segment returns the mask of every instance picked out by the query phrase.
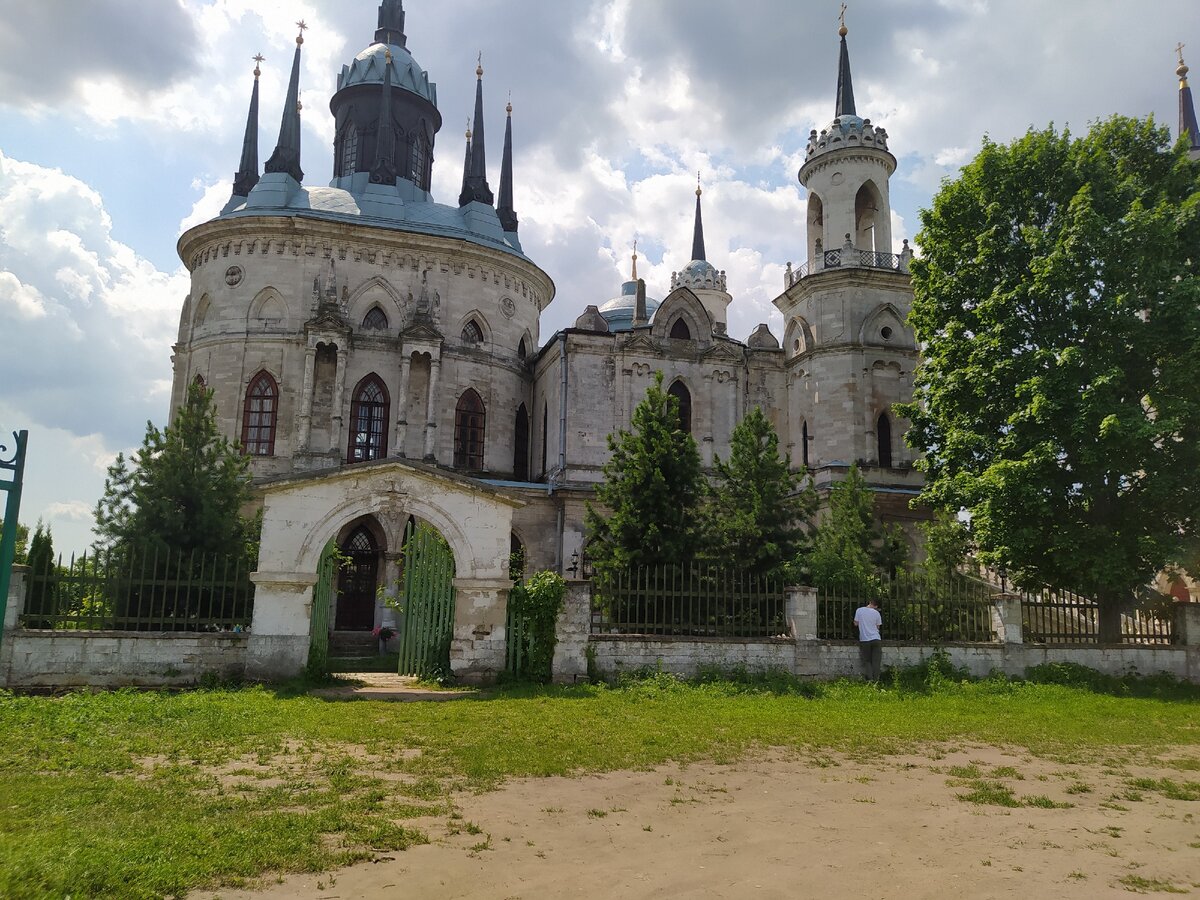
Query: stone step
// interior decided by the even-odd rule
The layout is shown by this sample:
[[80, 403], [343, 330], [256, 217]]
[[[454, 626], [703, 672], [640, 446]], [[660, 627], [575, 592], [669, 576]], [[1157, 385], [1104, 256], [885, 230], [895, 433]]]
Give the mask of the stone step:
[[378, 639], [369, 632], [333, 632], [330, 637], [329, 650], [330, 657], [342, 659], [353, 658], [369, 658], [378, 655], [379, 647]]

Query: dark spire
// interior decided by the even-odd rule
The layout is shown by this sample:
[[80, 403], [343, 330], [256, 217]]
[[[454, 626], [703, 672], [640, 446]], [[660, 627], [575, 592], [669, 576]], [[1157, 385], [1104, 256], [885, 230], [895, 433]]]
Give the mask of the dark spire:
[[303, 181], [303, 172], [300, 165], [300, 114], [299, 85], [301, 50], [304, 41], [303, 32], [309, 27], [302, 21], [298, 23], [300, 33], [296, 40], [296, 49], [283, 113], [279, 138], [275, 151], [265, 165], [265, 172], [288, 174], [299, 183]]
[[469, 122], [465, 133], [466, 141], [462, 188], [460, 196], [460, 204], [465, 205], [462, 201], [462, 197], [468, 196], [471, 176], [472, 156], [472, 133]]
[[698, 185], [696, 191], [696, 206], [694, 230], [692, 260], [706, 261], [706, 255], [702, 220], [701, 203], [702, 190], [699, 183], [699, 172], [698, 175]]
[[405, 17], [402, 0], [384, 0], [379, 8], [378, 29], [375, 35], [375, 42], [390, 45], [406, 47], [406, 37], [404, 33]]
[[482, 86], [483, 68], [480, 60], [477, 70], [477, 86], [472, 143], [472, 159], [467, 188], [460, 197], [460, 206], [464, 206], [471, 202], [480, 202], [490, 206], [494, 204], [494, 196], [487, 182], [483, 108], [483, 93]]
[[510, 101], [506, 107], [507, 116], [498, 204], [497, 211], [504, 231], [514, 233], [518, 231], [519, 221], [514, 209], [513, 186], [512, 133], [512, 105]]
[[396, 185], [397, 175], [394, 163], [395, 151], [395, 130], [391, 111], [392, 75], [393, 62], [390, 47], [385, 52], [385, 67], [376, 144], [376, 157], [370, 172], [370, 182], [378, 184]]
[[845, 7], [843, 4], [842, 15], [842, 23], [839, 29], [839, 33], [841, 37], [837, 95], [835, 118], [844, 115], [857, 115], [854, 97], [848, 47], [846, 37], [848, 30], [844, 23]]
[[255, 56], [256, 66], [254, 72], [254, 80], [239, 170], [235, 173], [233, 185], [233, 196], [247, 197], [259, 180], [258, 145], [259, 113], [259, 78], [261, 74], [260, 65], [264, 58], [261, 54]]
[[1183, 59], [1183, 44], [1179, 44], [1177, 48], [1179, 55], [1179, 65], [1176, 71], [1180, 81], [1180, 99], [1179, 132], [1181, 137], [1186, 134], [1191, 152], [1192, 158], [1200, 158], [1200, 126], [1198, 122], [1191, 90], [1187, 78], [1189, 70]]

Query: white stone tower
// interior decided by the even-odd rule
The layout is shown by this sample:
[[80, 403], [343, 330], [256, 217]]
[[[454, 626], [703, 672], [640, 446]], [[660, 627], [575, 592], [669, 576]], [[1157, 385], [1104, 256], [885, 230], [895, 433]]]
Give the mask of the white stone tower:
[[789, 266], [784, 293], [774, 301], [784, 316], [790, 454], [793, 467], [812, 471], [820, 488], [840, 479], [844, 470], [857, 461], [881, 501], [891, 496], [892, 518], [910, 517], [906, 500], [920, 488], [920, 474], [912, 470], [913, 455], [902, 439], [908, 423], [897, 416], [893, 405], [911, 400], [913, 371], [919, 354], [907, 320], [912, 300], [908, 264], [912, 256], [906, 241], [900, 253], [893, 252], [888, 180], [896, 168], [896, 158], [888, 151], [887, 131], [856, 115], [845, 27], [843, 23], [835, 118], [823, 132], [812, 131], [799, 180], [808, 192], [808, 261], [796, 271]]

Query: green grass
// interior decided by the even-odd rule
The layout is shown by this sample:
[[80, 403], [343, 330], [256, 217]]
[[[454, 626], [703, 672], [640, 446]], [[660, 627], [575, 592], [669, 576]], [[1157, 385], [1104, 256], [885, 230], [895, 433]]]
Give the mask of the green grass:
[[[1114, 756], [1150, 759], [1166, 747], [1200, 744], [1196, 712], [1200, 691], [1167, 685], [1124, 691], [1093, 684], [1050, 684], [900, 680], [885, 689], [847, 682], [816, 686], [776, 677], [685, 685], [663, 675], [619, 687], [514, 688], [454, 703], [328, 702], [292, 689], [254, 687], [175, 694], [124, 692], [41, 698], [0, 694], [0, 897], [157, 897], [239, 883], [272, 871], [316, 871], [427, 841], [422, 820], [444, 824], [454, 791], [491, 789], [507, 778], [646, 768], [670, 761], [731, 760], [757, 747], [790, 748], [812, 760], [831, 754], [886, 755], [937, 744], [963, 742], [1023, 748], [1031, 753], [1085, 762]], [[1131, 786], [1190, 799], [1196, 783], [1165, 780]], [[1027, 806], [1045, 798], [1017, 798], [1001, 784], [979, 780], [991, 791]]]

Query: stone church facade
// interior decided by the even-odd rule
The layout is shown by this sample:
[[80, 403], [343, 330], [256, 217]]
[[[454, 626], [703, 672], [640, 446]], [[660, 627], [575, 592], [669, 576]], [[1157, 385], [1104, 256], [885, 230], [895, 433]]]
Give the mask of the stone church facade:
[[467, 135], [458, 206], [435, 203], [429, 191], [435, 140], [441, 124], [436, 87], [408, 50], [401, 0], [384, 0], [374, 41], [342, 70], [330, 107], [336, 123], [335, 170], [328, 187], [306, 186], [301, 165], [299, 79], [303, 34], [298, 39], [277, 147], [259, 172], [257, 69], [234, 193], [220, 216], [183, 234], [178, 249], [192, 276], [174, 353], [173, 407], [197, 381], [213, 390], [222, 430], [245, 447], [266, 507], [257, 601], [277, 607], [281, 658], [302, 656], [299, 620], [312, 596], [316, 557], [330, 538], [351, 555], [363, 586], [357, 599], [343, 591], [329, 620], [335, 629], [369, 630], [386, 616], [374, 589], [395, 580], [405, 525], [414, 518], [437, 525], [456, 550], [461, 607], [455, 633], [457, 669], [485, 671], [501, 653], [507, 556], [512, 547], [523, 546], [531, 566], [573, 573], [584, 550], [584, 511], [608, 457], [606, 436], [624, 427], [657, 371], [679, 401], [706, 468], [728, 454], [732, 430], [749, 409], [760, 406], [773, 421], [795, 471], [808, 472], [825, 491], [855, 462], [862, 466], [884, 520], [912, 522], [909, 502], [922, 485], [893, 405], [910, 399], [918, 351], [906, 319], [911, 306], [907, 246], [893, 254], [888, 184], [896, 166], [885, 131], [856, 114], [845, 28], [841, 34], [835, 116], [825, 131], [811, 133], [799, 178], [808, 195], [808, 262], [788, 272], [776, 304], [786, 322], [782, 340], [763, 324], [742, 340], [728, 333], [726, 311], [736, 301], [722, 272], [706, 258], [701, 191], [697, 190], [692, 261], [672, 278], [671, 291], [660, 303], [647, 297], [635, 269], [615, 300], [583, 309], [574, 327], [545, 338], [539, 316], [555, 298], [555, 282], [522, 249], [514, 200], [511, 105], [506, 122], [498, 197], [487, 179], [483, 68], [478, 69], [474, 125]]

